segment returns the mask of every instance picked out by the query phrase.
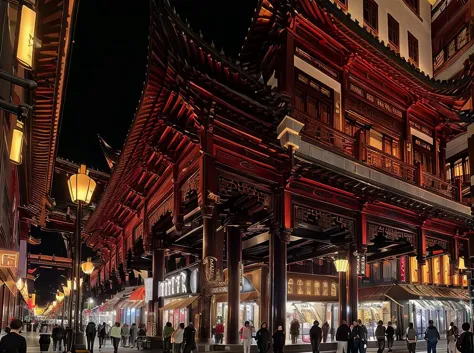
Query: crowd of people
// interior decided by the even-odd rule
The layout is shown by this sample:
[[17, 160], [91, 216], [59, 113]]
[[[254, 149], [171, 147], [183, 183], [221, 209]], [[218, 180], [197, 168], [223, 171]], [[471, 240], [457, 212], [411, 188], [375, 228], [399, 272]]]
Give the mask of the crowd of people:
[[185, 329], [185, 323], [180, 323], [176, 329], [173, 328], [171, 323], [167, 322], [163, 329], [163, 353], [189, 353], [195, 351], [197, 347], [195, 338], [196, 334], [196, 330], [192, 321]]

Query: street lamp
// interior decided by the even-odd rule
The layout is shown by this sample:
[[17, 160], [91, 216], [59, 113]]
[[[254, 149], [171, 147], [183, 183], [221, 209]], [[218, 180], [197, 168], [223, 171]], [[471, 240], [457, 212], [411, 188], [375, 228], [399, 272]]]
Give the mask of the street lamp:
[[94, 270], [94, 265], [91, 261], [91, 258], [89, 257], [86, 262], [84, 262], [81, 266], [83, 272], [88, 275], [92, 274], [92, 273]]
[[337, 272], [347, 272], [348, 266], [348, 260], [345, 258], [339, 257], [341, 258], [337, 258], [334, 260], [334, 264]]
[[89, 173], [85, 165], [81, 165], [78, 171], [78, 173], [71, 176], [68, 181], [68, 186], [72, 202], [77, 204], [75, 235], [75, 251], [74, 274], [73, 276], [75, 281], [74, 285], [74, 289], [77, 290], [76, 295], [74, 318], [74, 343], [77, 349], [80, 344], [80, 346], [84, 347], [83, 336], [80, 330], [79, 324], [80, 310], [80, 289], [81, 253], [81, 234], [82, 212], [82, 206], [90, 203], [93, 194], [96, 186], [96, 182], [88, 176]]

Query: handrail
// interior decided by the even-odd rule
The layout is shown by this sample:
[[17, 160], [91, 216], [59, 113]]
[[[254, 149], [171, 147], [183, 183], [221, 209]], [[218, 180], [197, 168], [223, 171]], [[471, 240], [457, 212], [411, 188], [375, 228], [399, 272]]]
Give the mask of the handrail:
[[457, 187], [451, 183], [447, 182], [432, 174], [427, 172], [423, 172], [423, 176], [421, 186], [426, 189], [442, 196], [444, 196], [454, 200], [456, 199], [457, 191]]
[[367, 159], [366, 163], [371, 166], [389, 173], [410, 183], [415, 183], [415, 167], [411, 165], [407, 164], [403, 161], [384, 153], [370, 146], [366, 146], [367, 152]]

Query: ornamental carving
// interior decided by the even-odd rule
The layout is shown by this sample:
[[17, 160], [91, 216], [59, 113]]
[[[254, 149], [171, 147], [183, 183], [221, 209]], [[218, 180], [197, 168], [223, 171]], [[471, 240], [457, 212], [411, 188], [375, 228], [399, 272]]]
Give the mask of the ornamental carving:
[[348, 218], [324, 212], [320, 210], [305, 207], [301, 206], [295, 206], [295, 223], [306, 223], [316, 225], [324, 229], [327, 229], [339, 225], [343, 229], [349, 231], [353, 236], [354, 232], [354, 221]]
[[432, 247], [436, 245], [438, 245], [442, 247], [443, 249], [448, 250], [449, 250], [449, 242], [447, 241], [436, 238], [426, 237], [426, 246], [428, 247]]
[[152, 227], [156, 224], [161, 217], [167, 213], [173, 214], [173, 210], [174, 198], [172, 194], [170, 197], [169, 197], [150, 213], [149, 220], [149, 226]]
[[384, 226], [379, 225], [371, 223], [368, 223], [368, 234], [371, 240], [376, 236], [379, 231], [383, 232], [384, 236], [389, 239], [393, 240], [397, 240], [401, 238], [406, 238], [411, 244], [415, 244], [414, 239], [414, 233], [399, 230], [395, 228]]
[[372, 104], [374, 104], [381, 109], [399, 118], [403, 118], [403, 112], [392, 105], [366, 92], [362, 89], [354, 84], [350, 83], [350, 91], [354, 93], [358, 96], [364, 99]]
[[260, 202], [265, 206], [270, 207], [270, 195], [262, 191], [257, 189], [256, 187], [245, 182], [230, 179], [223, 177], [219, 177], [219, 189], [221, 193], [226, 193], [237, 192], [244, 195], [254, 196]]
[[353, 98], [349, 98], [346, 102], [346, 111], [352, 110], [372, 121], [378, 122], [383, 126], [393, 131], [397, 132], [401, 131], [402, 127], [402, 123], [388, 115], [376, 109], [367, 103], [358, 100]]
[[203, 260], [204, 272], [204, 273], [206, 281], [211, 282], [215, 281], [217, 276], [216, 277], [216, 272], [217, 258], [212, 256], [208, 256]]
[[197, 171], [189, 178], [184, 182], [182, 186], [180, 192], [181, 192], [181, 196], [183, 203], [187, 198], [191, 192], [200, 190], [199, 189], [200, 179], [200, 175], [199, 171]]

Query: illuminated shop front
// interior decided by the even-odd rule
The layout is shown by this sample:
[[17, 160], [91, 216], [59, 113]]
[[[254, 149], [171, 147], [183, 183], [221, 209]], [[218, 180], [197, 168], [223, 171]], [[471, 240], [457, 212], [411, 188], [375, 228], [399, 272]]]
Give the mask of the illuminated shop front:
[[163, 320], [162, 324], [163, 326], [170, 321], [175, 329], [181, 323], [187, 324], [194, 319], [194, 315], [198, 313], [199, 298], [198, 287], [198, 281], [199, 273], [197, 268], [189, 268], [187, 269], [181, 269], [167, 274], [164, 281], [158, 283], [159, 289], [159, 296], [164, 298], [164, 306], [159, 309], [163, 311]]
[[320, 321], [320, 326], [327, 321], [330, 326], [330, 335], [336, 331], [338, 326], [338, 294], [339, 296], [338, 279], [334, 276], [329, 276], [293, 273], [289, 272], [287, 276], [287, 294], [286, 317], [286, 325], [287, 339], [290, 339], [290, 328], [291, 324], [294, 320], [298, 320], [300, 327], [300, 333], [299, 342], [310, 343], [309, 331], [315, 320]]

